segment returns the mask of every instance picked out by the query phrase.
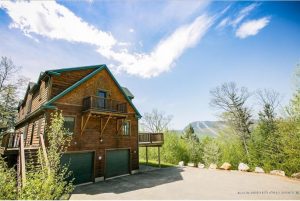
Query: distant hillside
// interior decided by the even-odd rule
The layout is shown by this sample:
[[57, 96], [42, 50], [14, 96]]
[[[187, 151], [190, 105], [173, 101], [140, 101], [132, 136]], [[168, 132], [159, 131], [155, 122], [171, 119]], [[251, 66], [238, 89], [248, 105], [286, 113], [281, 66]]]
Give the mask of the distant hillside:
[[207, 136], [216, 137], [218, 133], [219, 130], [224, 128], [225, 126], [225, 122], [221, 121], [196, 121], [191, 123], [184, 128], [184, 131], [189, 125], [193, 125], [192, 126], [195, 132], [198, 137]]

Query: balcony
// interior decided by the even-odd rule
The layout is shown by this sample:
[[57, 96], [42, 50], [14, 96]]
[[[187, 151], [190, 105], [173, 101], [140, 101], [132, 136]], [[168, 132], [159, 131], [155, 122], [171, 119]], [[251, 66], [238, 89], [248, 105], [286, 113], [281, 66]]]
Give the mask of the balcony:
[[164, 138], [163, 133], [139, 133], [139, 146], [143, 147], [144, 146], [162, 146], [164, 142]]
[[19, 133], [11, 132], [6, 132], [8, 133], [4, 133], [3, 136], [1, 144], [1, 147], [5, 149], [6, 151], [6, 149], [17, 148], [19, 147], [19, 143], [20, 135]]
[[100, 97], [96, 96], [90, 96], [83, 99], [83, 111], [98, 111], [103, 112], [122, 113], [127, 113], [127, 103], [116, 100], [105, 98]]

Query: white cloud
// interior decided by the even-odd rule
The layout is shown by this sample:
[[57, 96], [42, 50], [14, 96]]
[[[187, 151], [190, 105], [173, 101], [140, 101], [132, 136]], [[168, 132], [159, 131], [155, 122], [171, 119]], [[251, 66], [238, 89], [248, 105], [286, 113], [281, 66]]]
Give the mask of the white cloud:
[[246, 37], [255, 35], [262, 29], [266, 26], [267, 26], [270, 21], [270, 18], [268, 17], [264, 17], [257, 20], [251, 20], [244, 23], [238, 28], [235, 35], [240, 38], [246, 38]]
[[168, 37], [160, 41], [151, 53], [147, 54], [143, 53], [129, 53], [125, 50], [118, 52], [111, 50], [100, 48], [99, 47], [98, 52], [107, 58], [112, 59], [119, 62], [118, 70], [125, 71], [130, 74], [139, 75], [139, 76], [147, 78], [156, 76], [171, 69], [171, 68], [174, 63], [182, 54], [186, 49], [195, 46], [204, 35], [212, 24], [214, 19], [206, 15], [203, 15], [196, 18], [192, 23], [182, 26], [177, 29]]
[[129, 31], [131, 33], [135, 32], [136, 31], [132, 28], [130, 28]]
[[22, 2], [20, 1], [16, 2], [4, 1], [0, 1], [0, 8], [5, 8], [7, 12], [13, 21], [10, 25], [11, 28], [17, 28], [23, 31], [24, 34], [32, 37], [32, 34], [36, 34], [47, 37], [51, 39], [61, 39], [66, 40], [72, 42], [81, 42], [90, 44], [102, 47], [109, 48], [116, 44], [116, 39], [109, 33], [102, 31], [91, 25], [85, 22], [68, 9], [54, 1], [36, 1], [28, 2], [26, 1]]
[[257, 3], [254, 3], [250, 4], [250, 5], [246, 7], [241, 10], [240, 11], [238, 15], [235, 19], [230, 22], [230, 25], [234, 26], [234, 27], [238, 25], [241, 21], [253, 11], [258, 5]]
[[144, 53], [130, 52], [126, 47], [129, 43], [117, 41], [111, 33], [103, 31], [89, 24], [75, 14], [67, 8], [54, 1], [15, 2], [1, 1], [0, 7], [5, 9], [12, 20], [10, 27], [20, 29], [26, 35], [30, 37], [34, 37], [38, 35], [52, 39], [57, 39], [88, 44], [96, 46], [98, 52], [103, 56], [116, 64], [116, 70], [147, 78], [156, 76], [171, 69], [175, 62], [183, 53], [187, 49], [196, 45], [206, 33], [214, 21], [214, 18], [206, 15], [202, 15], [198, 17], [191, 23], [179, 27], [169, 36], [161, 40], [150, 53]]

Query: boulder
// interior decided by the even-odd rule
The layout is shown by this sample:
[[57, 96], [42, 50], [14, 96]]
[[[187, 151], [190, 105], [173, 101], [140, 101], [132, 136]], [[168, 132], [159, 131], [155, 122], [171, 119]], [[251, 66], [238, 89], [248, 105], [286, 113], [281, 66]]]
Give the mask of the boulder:
[[281, 176], [285, 176], [285, 172], [281, 170], [274, 170], [270, 171], [270, 174], [275, 175]]
[[230, 170], [231, 168], [231, 164], [227, 162], [225, 162], [225, 164], [224, 162], [220, 168], [221, 169], [226, 170]]
[[296, 173], [295, 173], [290, 176], [294, 178], [300, 179], [300, 172]]
[[217, 165], [215, 164], [210, 164], [209, 169], [217, 169]]
[[177, 164], [181, 167], [185, 166], [184, 165], [184, 161], [181, 161]]
[[238, 167], [238, 170], [241, 171], [249, 171], [250, 169], [248, 165], [244, 163], [240, 163]]
[[190, 167], [195, 167], [195, 163], [190, 162], [186, 165]]
[[257, 173], [265, 173], [265, 171], [260, 167], [255, 167], [255, 168], [254, 172]]
[[205, 168], [205, 165], [201, 163], [198, 163], [198, 168], [203, 169]]

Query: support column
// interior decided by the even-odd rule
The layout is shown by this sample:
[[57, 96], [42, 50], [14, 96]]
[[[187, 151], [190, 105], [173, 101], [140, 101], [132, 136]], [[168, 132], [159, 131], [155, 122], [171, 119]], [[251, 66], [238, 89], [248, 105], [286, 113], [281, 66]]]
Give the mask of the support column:
[[161, 168], [160, 157], [160, 146], [158, 146], [158, 158], [159, 168]]
[[148, 146], [146, 146], [146, 165], [148, 165]]

